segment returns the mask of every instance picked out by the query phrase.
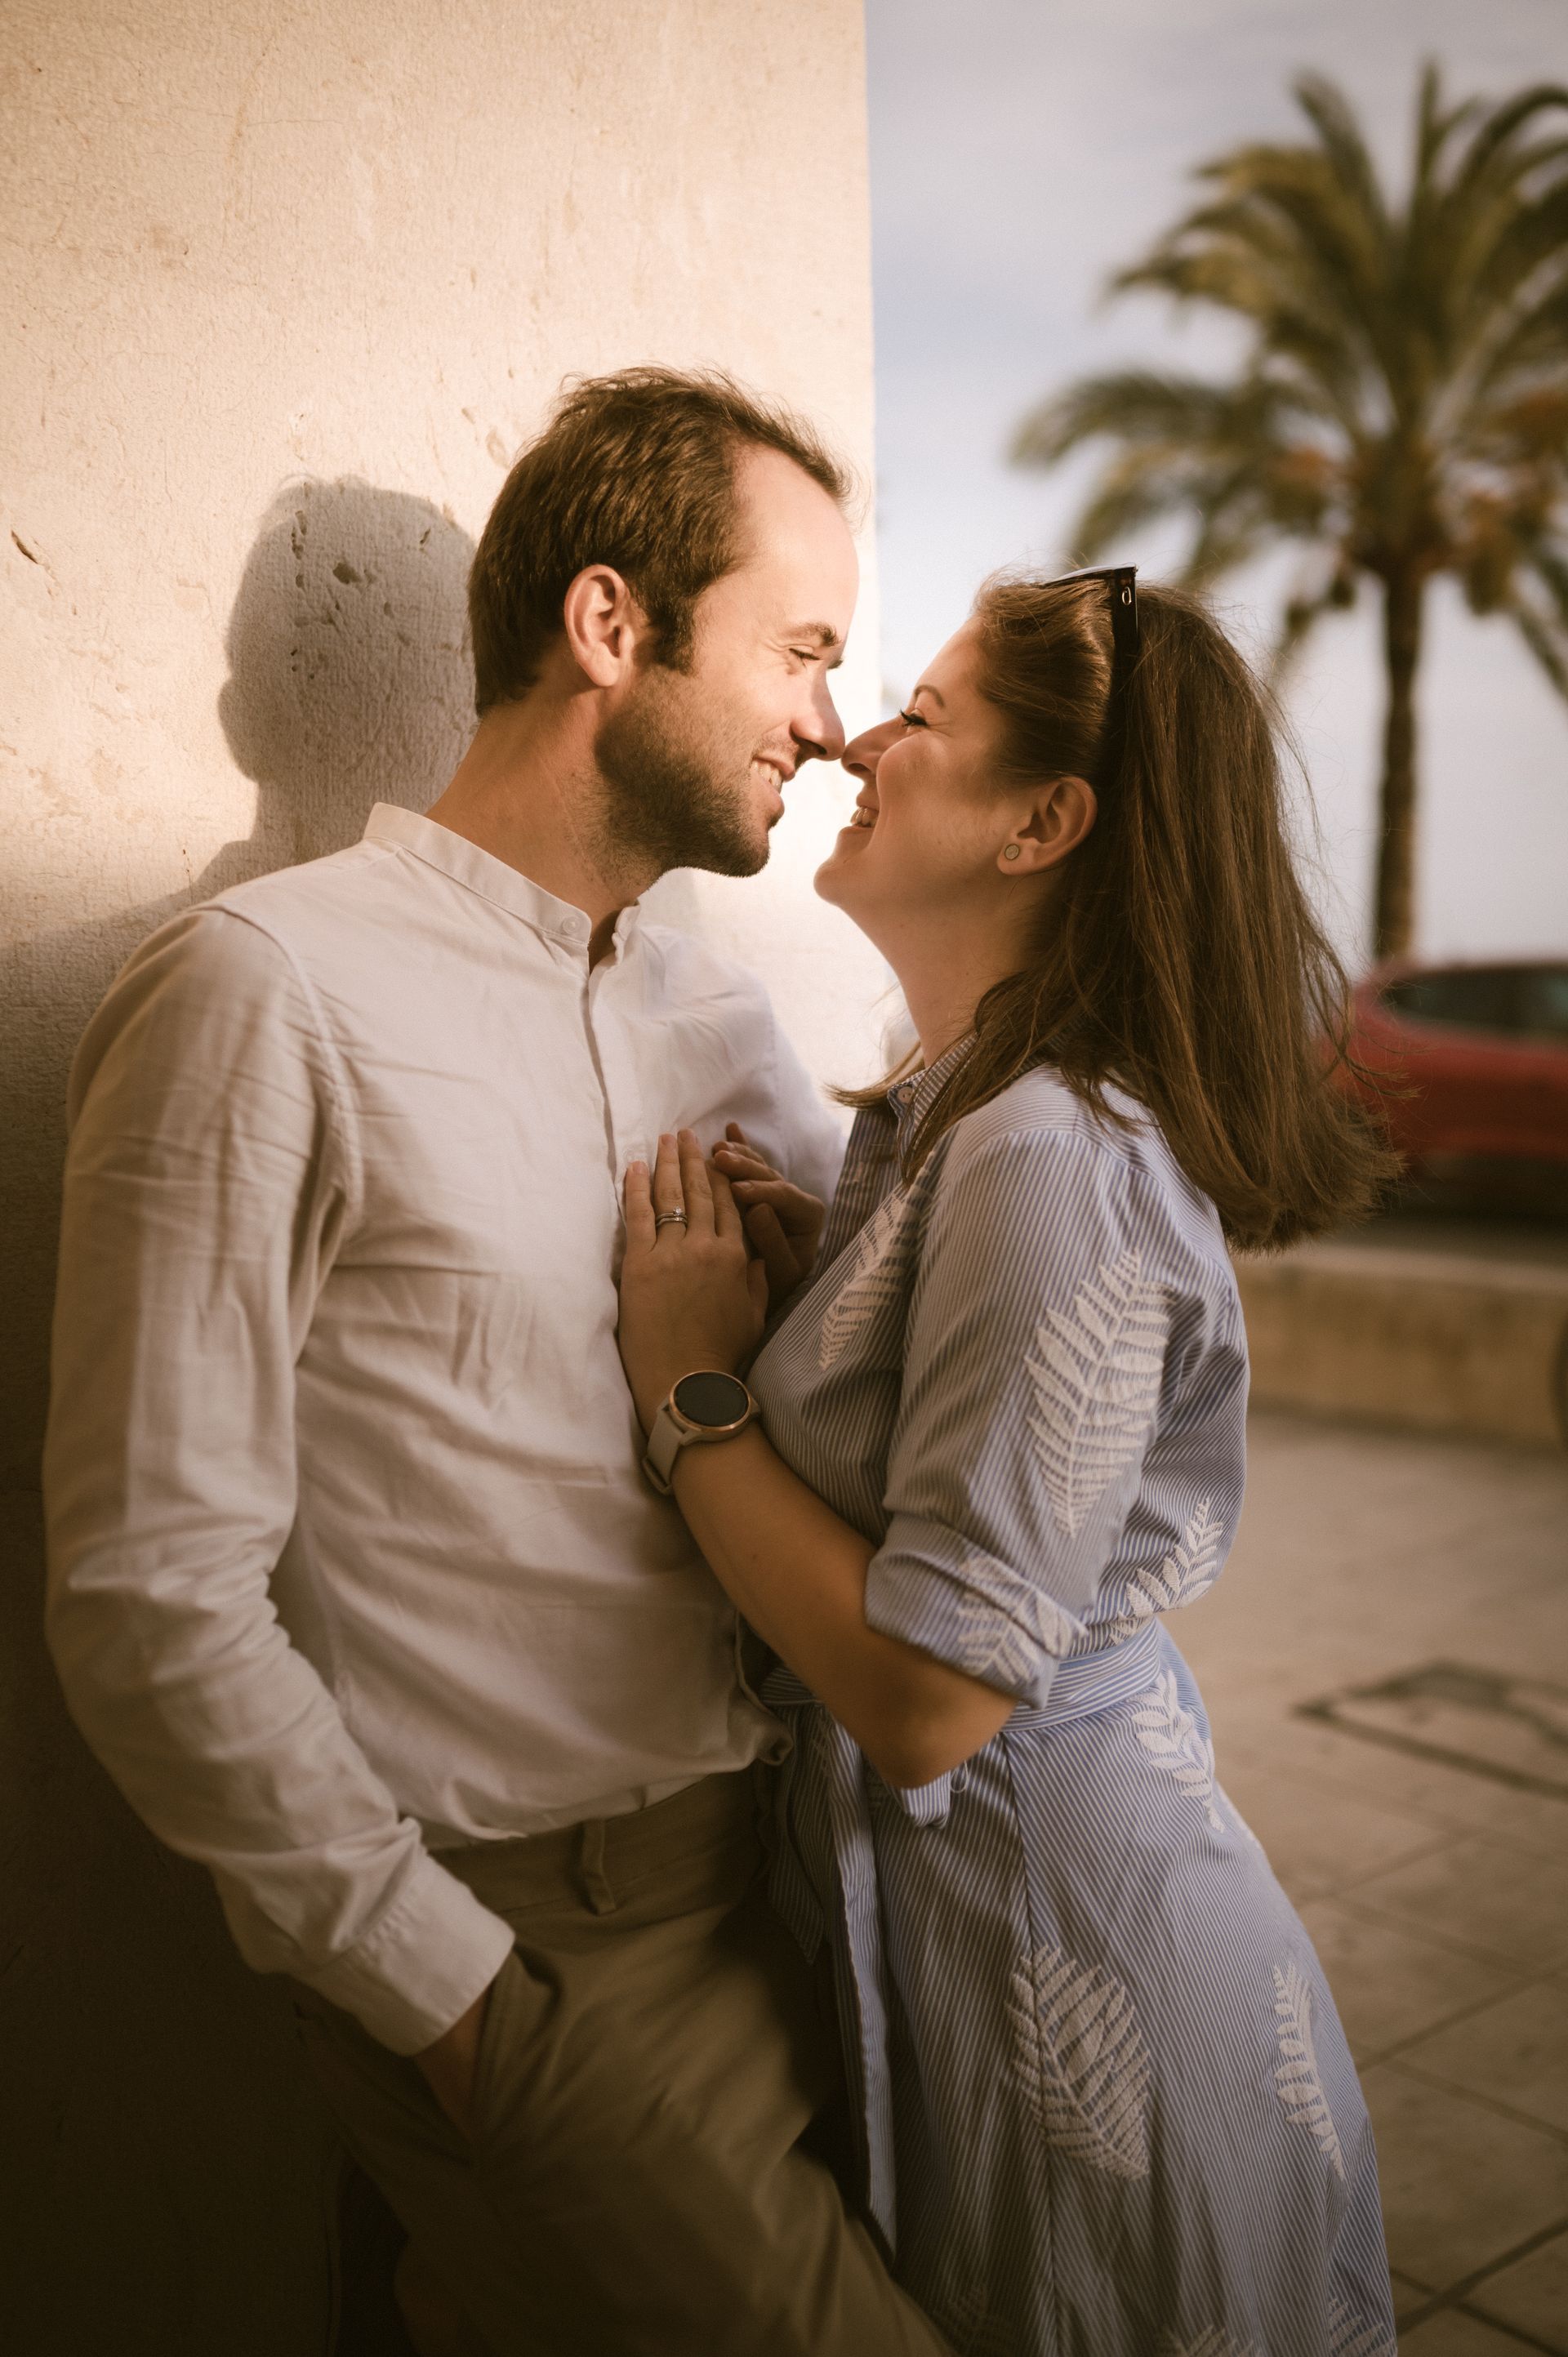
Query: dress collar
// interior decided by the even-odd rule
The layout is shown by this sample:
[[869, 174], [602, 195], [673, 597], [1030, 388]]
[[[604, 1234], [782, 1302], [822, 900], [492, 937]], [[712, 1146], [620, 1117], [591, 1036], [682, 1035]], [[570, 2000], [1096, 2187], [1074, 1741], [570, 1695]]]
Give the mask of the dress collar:
[[974, 1045], [974, 1035], [970, 1032], [942, 1054], [932, 1067], [920, 1069], [897, 1083], [888, 1092], [887, 1102], [894, 1115], [901, 1141], [922, 1120], [953, 1071], [964, 1061]]
[[[401, 806], [381, 802], [373, 806], [364, 839], [396, 845], [463, 887], [515, 915], [540, 934], [586, 954], [591, 931], [590, 920], [583, 910], [552, 895], [519, 871], [439, 823]], [[624, 948], [637, 921], [636, 904], [621, 911], [613, 933], [617, 945]]]

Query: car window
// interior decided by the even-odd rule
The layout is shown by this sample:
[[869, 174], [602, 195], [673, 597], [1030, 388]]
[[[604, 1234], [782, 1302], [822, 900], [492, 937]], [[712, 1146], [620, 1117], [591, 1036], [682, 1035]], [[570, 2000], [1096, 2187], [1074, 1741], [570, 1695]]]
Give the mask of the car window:
[[1527, 971], [1523, 976], [1523, 1028], [1533, 1037], [1568, 1042], [1568, 966], [1543, 966]]
[[1409, 975], [1386, 985], [1381, 995], [1388, 1006], [1419, 1022], [1495, 1032], [1510, 1032], [1520, 1030], [1519, 973], [1511, 969], [1465, 968]]

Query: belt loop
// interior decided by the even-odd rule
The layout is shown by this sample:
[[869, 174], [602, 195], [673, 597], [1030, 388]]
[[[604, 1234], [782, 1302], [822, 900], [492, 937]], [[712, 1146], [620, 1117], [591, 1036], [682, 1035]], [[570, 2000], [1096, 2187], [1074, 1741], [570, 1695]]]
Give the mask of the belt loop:
[[603, 1915], [615, 1911], [618, 1902], [605, 1869], [606, 1820], [585, 1821], [580, 1827], [578, 1855], [579, 1876], [586, 1903], [596, 1915]]

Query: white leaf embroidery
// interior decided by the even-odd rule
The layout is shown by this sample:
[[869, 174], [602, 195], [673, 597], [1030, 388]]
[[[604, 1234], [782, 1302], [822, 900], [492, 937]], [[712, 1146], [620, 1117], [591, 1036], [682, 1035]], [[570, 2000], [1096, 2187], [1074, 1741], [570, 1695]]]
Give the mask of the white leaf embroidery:
[[1214, 1758], [1212, 1746], [1180, 1701], [1176, 1674], [1167, 1668], [1131, 1714], [1140, 1743], [1154, 1761], [1202, 1806], [1208, 1822], [1217, 1832], [1226, 1830], [1214, 1801]]
[[1197, 1507], [1175, 1551], [1167, 1555], [1157, 1571], [1148, 1566], [1138, 1569], [1130, 1580], [1124, 1608], [1113, 1621], [1101, 1624], [1112, 1637], [1119, 1639], [1137, 1633], [1153, 1617], [1192, 1602], [1213, 1584], [1219, 1570], [1219, 1545], [1224, 1525], [1211, 1515], [1211, 1500], [1206, 1498]]
[[987, 2308], [983, 2292], [972, 2287], [955, 2303], [944, 2308], [939, 2319], [958, 2357], [1014, 2357], [1017, 2339], [1010, 2324]]
[[1254, 1848], [1262, 1853], [1263, 1846], [1244, 1818], [1229, 1793], [1216, 1781], [1215, 1792], [1218, 1801], [1222, 1801], [1229, 1814], [1231, 1830], [1241, 1836]]
[[1052, 1948], [1030, 1958], [1015, 1969], [1007, 2007], [1022, 2085], [1032, 2113], [1050, 2147], [1099, 2169], [1127, 2179], [1146, 2178], [1149, 2172], [1147, 2115], [1153, 2068], [1132, 2001], [1122, 1984], [1098, 1965], [1086, 1966]]
[[1157, 2346], [1156, 2357], [1258, 2357], [1256, 2344], [1250, 2339], [1238, 2341], [1222, 2328], [1211, 2326], [1190, 2340], [1181, 2340], [1168, 2329], [1163, 2331]]
[[1306, 2128], [1339, 2179], [1345, 2176], [1342, 2151], [1319, 2075], [1312, 2033], [1312, 1989], [1293, 1960], [1285, 1968], [1273, 1967], [1280, 2059], [1274, 2073], [1279, 2098], [1289, 2118]]
[[970, 1555], [962, 1566], [962, 1575], [975, 1585], [963, 1587], [959, 1598], [957, 1644], [961, 1667], [974, 1677], [1010, 1692], [1034, 1684], [1040, 1654], [1060, 1659], [1085, 1634], [1084, 1624], [1049, 1596], [1019, 1581], [1012, 1585], [1006, 1603], [993, 1599], [984, 1589], [995, 1580], [994, 1569], [986, 1558]]
[[1131, 1248], [1080, 1286], [1069, 1313], [1052, 1309], [1035, 1335], [1037, 1355], [1026, 1361], [1035, 1389], [1036, 1413], [1030, 1416], [1058, 1527], [1070, 1535], [1137, 1450], [1152, 1422], [1159, 1391], [1169, 1312], [1163, 1288], [1141, 1275], [1142, 1254]]
[[1368, 2321], [1336, 2296], [1330, 2300], [1328, 2315], [1329, 2332], [1328, 2357], [1395, 2357], [1395, 2342], [1381, 2321]]
[[899, 1297], [902, 1260], [897, 1250], [906, 1197], [897, 1189], [880, 1205], [864, 1230], [854, 1269], [829, 1308], [822, 1321], [819, 1348], [820, 1364], [824, 1370], [833, 1364], [866, 1329], [881, 1308]]

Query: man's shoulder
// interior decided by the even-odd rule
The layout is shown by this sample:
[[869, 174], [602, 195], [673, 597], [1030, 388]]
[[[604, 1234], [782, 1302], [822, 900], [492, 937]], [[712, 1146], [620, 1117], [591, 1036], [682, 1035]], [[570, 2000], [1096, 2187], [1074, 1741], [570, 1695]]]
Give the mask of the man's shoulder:
[[275, 869], [232, 887], [199, 904], [199, 911], [220, 911], [245, 919], [250, 924], [285, 942], [308, 936], [318, 923], [337, 924], [348, 912], [379, 897], [378, 888], [394, 875], [398, 865], [393, 847], [366, 839], [339, 851], [308, 862]]

